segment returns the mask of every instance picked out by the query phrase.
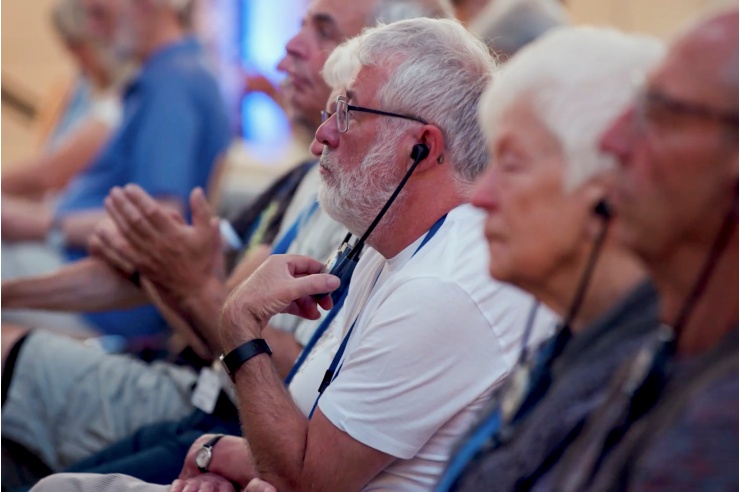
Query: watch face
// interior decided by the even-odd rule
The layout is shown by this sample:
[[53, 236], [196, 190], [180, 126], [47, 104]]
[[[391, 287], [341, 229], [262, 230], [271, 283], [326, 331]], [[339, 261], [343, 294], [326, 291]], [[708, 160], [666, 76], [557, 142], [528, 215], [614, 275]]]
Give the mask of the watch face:
[[195, 462], [199, 469], [207, 469], [208, 465], [209, 465], [211, 460], [212, 454], [211, 448], [207, 447], [201, 447], [197, 452], [195, 458]]

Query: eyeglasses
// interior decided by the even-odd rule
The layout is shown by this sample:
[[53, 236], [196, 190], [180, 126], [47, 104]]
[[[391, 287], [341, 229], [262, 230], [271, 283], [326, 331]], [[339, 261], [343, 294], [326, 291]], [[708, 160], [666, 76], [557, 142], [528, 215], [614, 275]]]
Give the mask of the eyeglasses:
[[330, 113], [326, 111], [321, 111], [321, 117], [322, 123], [328, 120], [331, 116], [336, 115], [337, 127], [340, 133], [344, 133], [348, 131], [349, 121], [349, 112], [354, 111], [363, 112], [385, 116], [401, 118], [419, 122], [423, 124], [429, 124], [424, 120], [417, 117], [378, 110], [348, 104], [347, 100], [342, 96], [338, 96], [336, 100], [336, 113]]
[[659, 122], [666, 119], [668, 112], [677, 115], [683, 115], [716, 122], [728, 126], [738, 126], [738, 113], [719, 109], [696, 103], [678, 100], [656, 89], [643, 88], [638, 91], [635, 103], [635, 117], [638, 124], [643, 129], [648, 122]]

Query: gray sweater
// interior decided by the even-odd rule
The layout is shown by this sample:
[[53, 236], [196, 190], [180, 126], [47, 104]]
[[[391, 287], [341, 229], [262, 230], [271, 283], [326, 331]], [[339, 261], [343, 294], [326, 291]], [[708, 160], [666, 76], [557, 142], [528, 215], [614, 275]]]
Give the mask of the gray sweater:
[[467, 467], [458, 481], [456, 491], [508, 491], [530, 489], [540, 476], [546, 475], [551, 465], [562, 455], [562, 447], [575, 437], [589, 414], [604, 400], [609, 382], [617, 368], [637, 351], [658, 326], [658, 301], [654, 288], [647, 282], [638, 286], [596, 322], [570, 340], [552, 366], [552, 383], [543, 398], [517, 425], [511, 438], [499, 448], [480, 453]]

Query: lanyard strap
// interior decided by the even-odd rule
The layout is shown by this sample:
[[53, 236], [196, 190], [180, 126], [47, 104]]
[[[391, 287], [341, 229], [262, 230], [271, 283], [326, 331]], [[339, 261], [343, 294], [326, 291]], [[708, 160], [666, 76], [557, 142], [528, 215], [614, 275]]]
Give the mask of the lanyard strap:
[[274, 247], [271, 254], [285, 254], [295, 239], [301, 227], [317, 210], [319, 206], [319, 202], [315, 201], [312, 204], [304, 208], [290, 227]]
[[[340, 364], [347, 345], [356, 324], [363, 311], [360, 311], [342, 341], [330, 365], [323, 378], [318, 390], [318, 395], [316, 399], [309, 415], [310, 420], [314, 413], [320, 399], [326, 389], [337, 377], [342, 367]], [[424, 238], [411, 257], [412, 258], [433, 238], [446, 220], [447, 214], [438, 219], [435, 223], [429, 230]], [[376, 277], [370, 292], [371, 294], [382, 272], [382, 269]]]
[[[436, 491], [441, 492], [451, 490], [470, 463], [478, 457], [480, 453], [498, 448], [508, 440], [505, 436], [512, 434], [513, 430], [544, 396], [552, 381], [551, 374], [552, 363], [562, 352], [570, 336], [570, 331], [562, 328], [534, 355], [534, 363], [527, 377], [526, 387], [520, 389], [524, 393], [519, 404], [508, 417], [502, 413], [502, 405], [511, 392], [518, 392], [516, 377], [516, 371], [527, 364], [526, 355], [522, 354], [516, 366], [508, 378], [501, 392], [501, 398], [491, 411], [474, 429], [452, 457], [448, 466], [437, 486]], [[533, 322], [532, 312], [528, 324]], [[530, 331], [529, 325], [525, 331]]]
[[306, 346], [305, 346], [296, 362], [292, 367], [288, 375], [285, 380], [285, 385], [288, 386], [292, 381], [296, 374], [304, 363], [308, 356], [330, 325], [342, 307], [347, 295], [348, 289], [345, 289], [341, 297], [317, 328]]
[[477, 428], [471, 436], [464, 442], [451, 459], [447, 468], [438, 483], [435, 489], [436, 492], [446, 492], [451, 490], [467, 466], [474, 458], [491, 435], [497, 432], [501, 424], [501, 414], [498, 408], [489, 414], [483, 421], [478, 424]]

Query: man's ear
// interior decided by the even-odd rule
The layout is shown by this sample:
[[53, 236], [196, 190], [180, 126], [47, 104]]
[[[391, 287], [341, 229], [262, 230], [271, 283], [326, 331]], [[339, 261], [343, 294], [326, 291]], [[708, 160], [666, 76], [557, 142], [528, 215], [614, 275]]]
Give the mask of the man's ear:
[[441, 130], [436, 125], [424, 125], [418, 132], [416, 136], [418, 144], [424, 144], [429, 150], [428, 155], [420, 161], [416, 173], [432, 167], [443, 164], [447, 161], [444, 136]]

